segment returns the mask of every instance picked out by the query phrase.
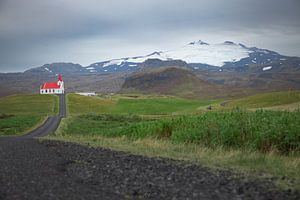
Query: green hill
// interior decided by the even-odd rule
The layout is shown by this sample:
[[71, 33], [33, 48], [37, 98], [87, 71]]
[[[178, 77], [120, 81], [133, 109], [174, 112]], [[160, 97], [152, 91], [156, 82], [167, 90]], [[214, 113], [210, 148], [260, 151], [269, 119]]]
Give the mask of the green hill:
[[135, 74], [127, 78], [123, 84], [121, 92], [126, 93], [131, 93], [154, 94], [162, 94], [179, 96], [184, 97], [197, 97], [206, 98], [215, 97], [217, 93], [221, 95], [220, 88], [214, 84], [210, 83], [199, 78], [191, 71], [183, 68], [175, 67], [166, 68], [151, 70], [143, 71]]
[[275, 92], [259, 94], [238, 99], [230, 101], [231, 102], [225, 103], [226, 107], [232, 107], [253, 108], [259, 108], [270, 107], [289, 104], [300, 102], [300, 91], [288, 91], [286, 92]]

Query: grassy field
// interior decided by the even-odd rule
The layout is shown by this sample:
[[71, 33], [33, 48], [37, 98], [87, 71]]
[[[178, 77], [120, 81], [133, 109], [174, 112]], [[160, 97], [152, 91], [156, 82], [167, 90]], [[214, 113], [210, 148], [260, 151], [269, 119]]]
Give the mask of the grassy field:
[[300, 104], [300, 91], [288, 91], [286, 92], [273, 92], [269, 93], [259, 94], [252, 96], [242, 98], [233, 100], [225, 104], [225, 107], [230, 107], [230, 108], [234, 107], [249, 108], [261, 108], [272, 107], [276, 108], [276, 106], [281, 106], [286, 105], [293, 104], [293, 108], [295, 109], [299, 108]]
[[181, 143], [185, 144], [192, 143], [201, 145], [212, 148], [216, 148], [221, 146], [225, 148], [244, 149], [263, 152], [277, 152], [280, 154], [300, 153], [300, 111], [293, 112], [267, 111], [260, 110], [255, 112], [240, 111], [224, 112], [208, 112], [200, 115], [190, 116], [180, 116], [171, 118], [157, 119], [142, 118], [134, 115], [104, 115], [88, 114], [76, 116], [68, 119], [67, 124], [62, 131], [62, 135], [97, 135], [109, 137], [126, 137], [133, 140], [148, 138], [157, 139], [164, 139], [172, 141], [174, 143]]
[[[265, 152], [276, 151], [282, 154], [287, 154], [300, 151], [300, 111], [296, 109], [294, 112], [282, 111], [266, 111], [270, 108], [293, 105], [298, 103], [300, 99], [300, 92], [296, 91], [290, 92], [278, 92], [268, 93], [232, 100], [225, 104], [226, 109], [222, 110], [220, 104], [223, 101], [217, 100], [190, 100], [167, 96], [127, 95], [104, 95], [93, 97], [88, 97], [72, 94], [68, 94], [68, 105], [71, 116], [68, 123], [68, 127], [63, 132], [67, 134], [97, 134], [110, 137], [125, 136], [129, 138], [140, 139], [148, 137], [157, 138], [165, 138], [177, 143], [195, 143], [207, 146], [212, 148], [220, 146], [239, 149], [244, 148], [250, 150]], [[266, 110], [246, 111], [245, 108], [257, 108], [266, 106]], [[210, 105], [219, 105], [219, 108], [211, 111], [206, 108]]]
[[11, 135], [21, 134], [31, 129], [44, 120], [46, 116], [51, 115], [58, 113], [58, 97], [53, 95], [15, 95], [11, 96], [0, 98], [0, 136], [4, 136]]
[[220, 100], [189, 100], [175, 97], [165, 96], [147, 96], [143, 95], [139, 96], [135, 95], [121, 95], [105, 96], [87, 97], [74, 94], [68, 94], [68, 102], [69, 114], [73, 115], [74, 114], [99, 113], [97, 114], [127, 114], [150, 115], [159, 115], [182, 114], [195, 113], [199, 107], [205, 107], [213, 103], [220, 102]]
[[[68, 94], [69, 117], [63, 121], [59, 129], [52, 138], [111, 148], [143, 155], [158, 156], [187, 160], [211, 166], [237, 169], [251, 173], [263, 174], [274, 177], [289, 177], [285, 180], [280, 178], [279, 182], [285, 186], [290, 185], [289, 180], [294, 180], [292, 186], [300, 190], [300, 111], [296, 109], [300, 101], [299, 92], [278, 92], [258, 95], [231, 100], [190, 100], [167, 96], [131, 95], [102, 95], [94, 97], [86, 97], [73, 94]], [[283, 111], [267, 111], [276, 108], [294, 107], [293, 112]], [[206, 108], [212, 104], [212, 111]], [[220, 105], [223, 101], [229, 101], [224, 105]], [[267, 108], [262, 110], [257, 108]]]

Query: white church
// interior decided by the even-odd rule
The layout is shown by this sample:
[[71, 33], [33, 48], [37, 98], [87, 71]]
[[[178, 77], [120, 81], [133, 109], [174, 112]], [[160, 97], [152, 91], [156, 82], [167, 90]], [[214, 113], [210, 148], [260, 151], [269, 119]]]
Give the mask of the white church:
[[40, 94], [64, 94], [64, 82], [62, 78], [62, 75], [60, 74], [59, 73], [58, 80], [57, 82], [47, 82], [41, 85], [40, 88]]

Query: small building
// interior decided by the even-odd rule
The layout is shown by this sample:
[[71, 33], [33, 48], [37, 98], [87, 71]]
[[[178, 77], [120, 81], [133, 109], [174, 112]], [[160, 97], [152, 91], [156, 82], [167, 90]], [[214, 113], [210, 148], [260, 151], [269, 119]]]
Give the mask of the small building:
[[64, 82], [62, 78], [62, 74], [61, 76], [59, 73], [58, 80], [57, 82], [47, 82], [45, 83], [40, 86], [40, 94], [64, 94]]
[[96, 93], [94, 92], [80, 92], [76, 93], [76, 94], [84, 96], [96, 96]]

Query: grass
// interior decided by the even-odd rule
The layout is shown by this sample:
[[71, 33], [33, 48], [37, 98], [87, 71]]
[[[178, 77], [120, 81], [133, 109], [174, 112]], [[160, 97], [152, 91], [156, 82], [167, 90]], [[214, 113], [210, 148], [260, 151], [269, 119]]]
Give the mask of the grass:
[[88, 114], [70, 117], [67, 126], [62, 130], [62, 134], [67, 135], [79, 135], [83, 134], [92, 135], [98, 135], [110, 137], [126, 137], [134, 140], [147, 138], [162, 139], [166, 139], [176, 143], [192, 143], [201, 145], [212, 148], [216, 148], [221, 146], [226, 148], [243, 149], [265, 152], [275, 151], [281, 154], [300, 153], [300, 111], [291, 112], [269, 111], [260, 110], [255, 112], [237, 110], [229, 112], [208, 112], [200, 115], [182, 116], [160, 119], [152, 119], [129, 115], [104, 115]]
[[268, 107], [265, 107], [262, 109], [266, 110], [270, 110], [285, 111], [291, 111], [300, 110], [300, 101], [298, 102], [288, 104], [280, 105]]
[[204, 107], [216, 102], [217, 101], [201, 100], [191, 100], [183, 99], [175, 97], [167, 96], [153, 96], [133, 95], [133, 97], [128, 96], [124, 95], [118, 95], [107, 97], [102, 97], [98, 96], [94, 97], [87, 97], [74, 94], [68, 94], [68, 103], [70, 114], [98, 113], [99, 114], [126, 114], [153, 115], [183, 114], [197, 112], [198, 107]]
[[0, 98], [0, 136], [16, 135], [21, 134], [31, 129], [40, 123], [44, 121], [45, 117], [58, 113], [58, 97], [50, 95], [14, 95]]
[[298, 102], [300, 103], [300, 91], [289, 91], [287, 92], [273, 92], [269, 93], [259, 94], [252, 96], [242, 98], [233, 100], [227, 103], [225, 107], [232, 107], [253, 108], [260, 108], [277, 106], [291, 104]]
[[[189, 100], [166, 96], [128, 95], [103, 95], [95, 97], [85, 97], [72, 94], [68, 95], [69, 108], [71, 116], [63, 121], [55, 135], [48, 138], [81, 143], [88, 145], [104, 147], [149, 156], [173, 158], [218, 168], [230, 168], [253, 175], [275, 178], [279, 185], [284, 187], [300, 189], [300, 111], [296, 110], [292, 112], [280, 111], [257, 110], [257, 108], [274, 107], [293, 105], [299, 102], [299, 92], [280, 92], [264, 94], [233, 100], [226, 104], [225, 109], [220, 105], [221, 100], [214, 101], [200, 100]], [[214, 106], [212, 111], [207, 110], [208, 105]], [[255, 108], [251, 111], [245, 110]]]
[[203, 101], [181, 99], [179, 98], [169, 97], [167, 98], [162, 98], [140, 99], [120, 99], [117, 104], [115, 110], [114, 108], [113, 113], [122, 114], [127, 113], [131, 114], [150, 115], [154, 115], [175, 114], [191, 113], [195, 112], [198, 107], [204, 106], [208, 106], [213, 101], [209, 101], [201, 100]]
[[67, 94], [67, 99], [68, 105], [67, 103], [68, 109], [68, 114], [74, 114], [93, 113], [105, 113], [110, 112], [111, 108], [115, 106], [116, 102], [113, 100], [105, 98], [95, 97], [88, 97], [75, 94]]

